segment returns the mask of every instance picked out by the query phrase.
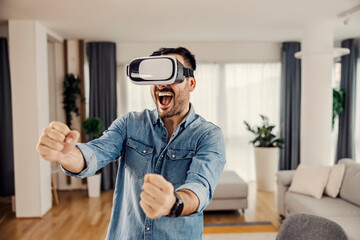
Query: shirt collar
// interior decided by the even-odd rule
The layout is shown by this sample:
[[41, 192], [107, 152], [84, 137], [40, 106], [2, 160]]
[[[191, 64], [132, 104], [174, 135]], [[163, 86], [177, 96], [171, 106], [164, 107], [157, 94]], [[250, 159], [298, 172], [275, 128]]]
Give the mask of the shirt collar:
[[[185, 128], [194, 120], [195, 116], [195, 111], [193, 106], [190, 102], [189, 110], [188, 114], [186, 116], [179, 125], [180, 125], [184, 124], [184, 128]], [[161, 118], [160, 118], [156, 109], [154, 111], [153, 109], [152, 119], [152, 123], [155, 124], [159, 121], [161, 122]]]
[[180, 125], [183, 124], [184, 124], [184, 128], [186, 128], [195, 118], [195, 110], [192, 104], [190, 102], [189, 111], [187, 115], [183, 120]]

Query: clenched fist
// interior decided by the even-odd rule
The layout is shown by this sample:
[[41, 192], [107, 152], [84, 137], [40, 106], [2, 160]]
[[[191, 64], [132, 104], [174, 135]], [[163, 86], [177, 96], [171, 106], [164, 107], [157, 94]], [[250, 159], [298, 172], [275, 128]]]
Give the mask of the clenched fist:
[[78, 131], [74, 130], [70, 130], [68, 126], [62, 123], [58, 122], [51, 122], [49, 126], [43, 130], [43, 135], [39, 139], [39, 141], [37, 145], [37, 149], [41, 157], [49, 161], [55, 161], [61, 163], [64, 159], [68, 153], [74, 150], [76, 142], [78, 141], [80, 135]]
[[140, 195], [141, 200], [140, 205], [144, 212], [145, 212], [146, 216], [152, 219], [156, 219], [169, 214], [172, 208], [176, 201], [176, 198], [174, 194], [174, 188], [172, 184], [166, 180], [163, 176], [156, 174], [146, 174], [144, 178], [143, 191]]

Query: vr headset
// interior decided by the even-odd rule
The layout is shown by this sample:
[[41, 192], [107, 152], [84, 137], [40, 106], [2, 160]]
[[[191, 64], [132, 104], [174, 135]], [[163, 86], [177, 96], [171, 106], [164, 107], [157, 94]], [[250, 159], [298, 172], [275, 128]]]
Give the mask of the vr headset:
[[149, 56], [151, 57], [143, 57], [134, 59], [127, 65], [126, 72], [127, 75], [133, 83], [140, 85], [167, 85], [172, 84], [175, 82], [183, 82], [186, 77], [194, 77], [193, 70], [184, 67], [174, 56], [168, 55], [161, 55], [167, 53], [174, 48], [167, 48], [160, 51], [156, 51]]

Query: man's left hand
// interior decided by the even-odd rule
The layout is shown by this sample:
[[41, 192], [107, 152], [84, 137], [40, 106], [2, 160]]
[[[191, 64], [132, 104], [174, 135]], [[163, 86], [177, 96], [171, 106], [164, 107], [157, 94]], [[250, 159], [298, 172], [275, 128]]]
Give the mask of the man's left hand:
[[140, 195], [141, 200], [140, 205], [147, 217], [152, 219], [156, 219], [169, 214], [172, 208], [176, 201], [176, 198], [174, 194], [174, 188], [172, 184], [166, 180], [163, 176], [156, 174], [146, 174], [144, 178], [144, 183], [142, 188], [143, 192]]

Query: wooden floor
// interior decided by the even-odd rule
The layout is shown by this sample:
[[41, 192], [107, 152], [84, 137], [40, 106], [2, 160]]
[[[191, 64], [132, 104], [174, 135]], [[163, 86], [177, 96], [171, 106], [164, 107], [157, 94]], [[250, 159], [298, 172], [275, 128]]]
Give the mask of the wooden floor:
[[255, 182], [251, 182], [249, 185], [248, 204], [249, 206], [247, 210], [245, 210], [245, 214], [242, 214], [241, 211], [226, 211], [206, 212], [204, 218], [204, 223], [230, 222], [263, 222], [270, 221], [277, 230], [281, 224], [281, 220], [279, 215], [277, 211], [273, 192], [264, 192], [256, 191], [256, 186]]
[[[82, 190], [76, 191], [65, 191], [59, 192], [59, 196], [60, 204], [54, 207], [41, 218], [17, 218], [11, 211], [11, 205], [3, 201], [0, 202], [0, 239], [12, 240], [25, 239], [49, 239], [58, 240], [56, 239], [96, 240], [105, 238], [111, 212], [113, 191], [104, 191], [99, 198], [88, 198], [86, 191]], [[255, 186], [252, 182], [249, 186], [249, 206], [244, 215], [240, 211], [220, 212], [205, 212], [204, 223], [231, 222], [247, 222], [270, 221], [276, 229], [280, 226], [280, 219], [276, 211], [273, 193], [257, 192]], [[216, 230], [217, 233], [224, 233], [228, 232], [227, 226]]]

